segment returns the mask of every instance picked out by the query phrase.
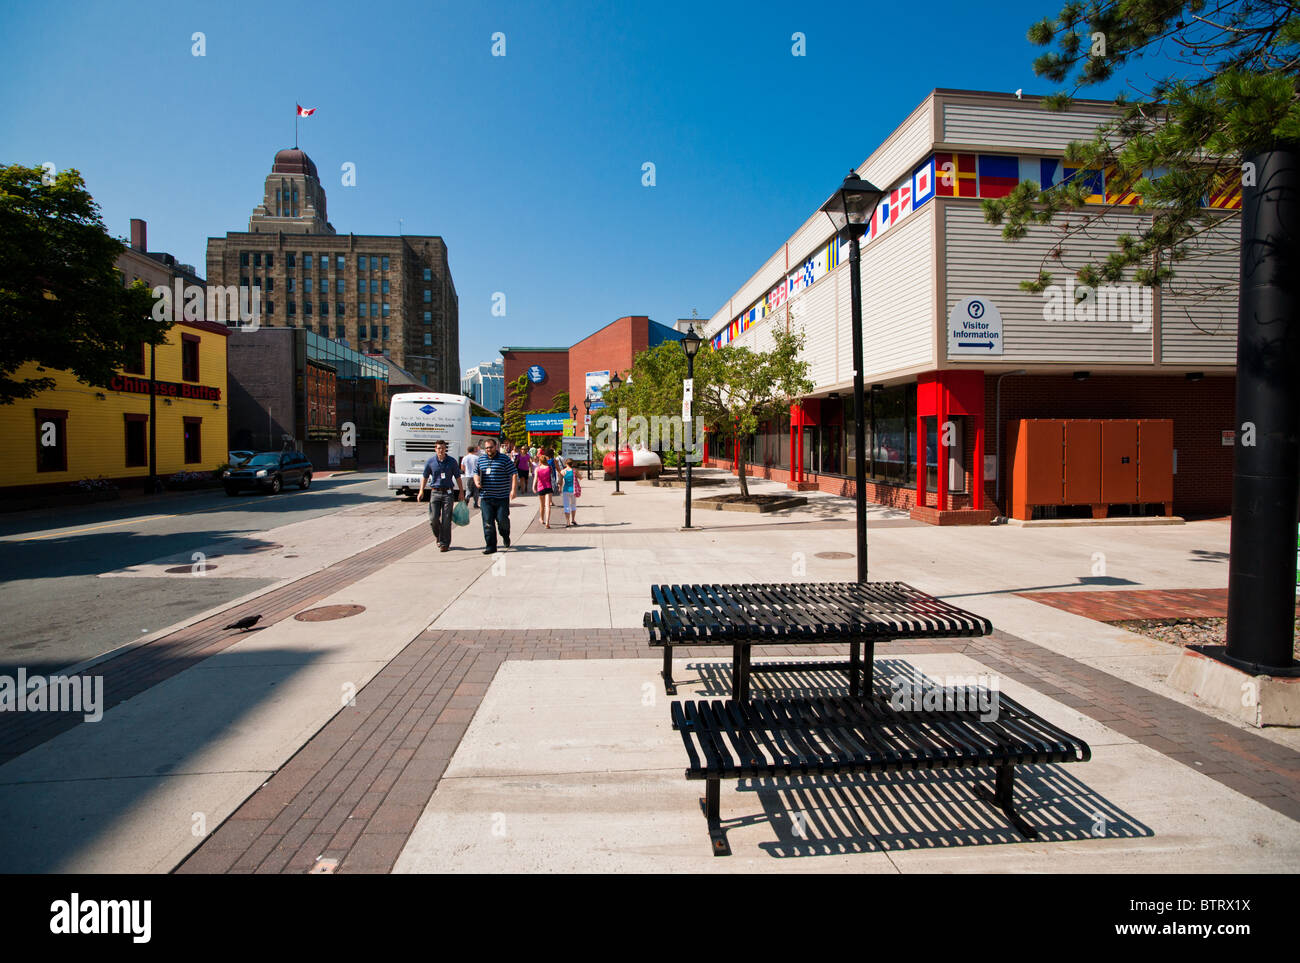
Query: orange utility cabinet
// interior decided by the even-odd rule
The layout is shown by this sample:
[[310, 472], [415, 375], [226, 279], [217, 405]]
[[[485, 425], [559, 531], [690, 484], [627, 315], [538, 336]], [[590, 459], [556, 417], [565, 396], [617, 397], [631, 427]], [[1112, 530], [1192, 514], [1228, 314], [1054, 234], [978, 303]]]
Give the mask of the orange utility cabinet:
[[1008, 436], [1011, 440], [1011, 517], [1030, 521], [1036, 506], [1090, 506], [1094, 518], [1106, 518], [1110, 505], [1161, 504], [1166, 515], [1173, 515], [1173, 423], [1169, 419], [1024, 419], [1008, 423]]

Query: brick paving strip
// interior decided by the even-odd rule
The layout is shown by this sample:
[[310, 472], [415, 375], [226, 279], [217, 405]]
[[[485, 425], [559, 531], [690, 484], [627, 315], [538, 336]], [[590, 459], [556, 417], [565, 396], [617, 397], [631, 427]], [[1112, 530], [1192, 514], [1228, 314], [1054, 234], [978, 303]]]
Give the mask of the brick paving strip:
[[[529, 630], [428, 630], [416, 638], [356, 696], [356, 707], [345, 708], [203, 842], [176, 873], [300, 873], [310, 871], [318, 859], [337, 860], [337, 872], [389, 873], [436, 788], [499, 666], [507, 660], [662, 658], [648, 646], [645, 629]], [[1015, 636], [997, 632], [985, 639], [918, 641], [877, 645], [876, 656], [964, 652], [998, 672], [1090, 716], [1117, 731], [1292, 818], [1300, 820], [1300, 754]], [[843, 656], [843, 646], [763, 647], [765, 658], [799, 658], [822, 655]], [[730, 647], [690, 648], [688, 657], [730, 659]]]
[[[224, 627], [247, 615], [261, 614], [257, 629], [271, 626], [405, 556], [433, 540], [428, 526], [419, 525], [349, 558], [196, 623], [107, 659], [71, 676], [75, 678], [99, 675], [104, 676], [104, 712], [240, 641], [246, 634], [237, 630], [225, 631]], [[0, 714], [0, 765], [38, 745], [82, 723], [82, 716], [76, 713], [16, 712]]]
[[1120, 590], [1061, 592], [1033, 592], [1015, 593], [1022, 597], [1098, 621], [1109, 622], [1156, 619], [1205, 618], [1227, 618], [1227, 588], [1191, 590]]

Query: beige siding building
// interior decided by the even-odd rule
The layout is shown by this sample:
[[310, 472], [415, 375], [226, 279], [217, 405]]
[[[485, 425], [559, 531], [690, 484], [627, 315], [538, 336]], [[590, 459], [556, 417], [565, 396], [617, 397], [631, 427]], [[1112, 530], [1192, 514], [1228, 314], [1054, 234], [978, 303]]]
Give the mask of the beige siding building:
[[[1074, 169], [1062, 157], [1070, 140], [1089, 139], [1111, 115], [1107, 103], [1083, 100], [1067, 113], [1050, 113], [1036, 97], [935, 89], [856, 170], [886, 193], [861, 244], [869, 499], [915, 510], [917, 517], [945, 523], [1007, 513], [1009, 441], [997, 442], [998, 381], [1003, 425], [1018, 419], [1173, 419], [1173, 506], [1183, 514], [1226, 513], [1230, 503], [1240, 194], [1230, 185], [1203, 204], [1221, 222], [1193, 243], [1194, 257], [1175, 265], [1176, 279], [1155, 291], [1131, 285], [1097, 289], [1097, 309], [1054, 311], [1049, 295], [1023, 292], [1018, 285], [1046, 269], [1064, 289], [1082, 263], [1109, 254], [1120, 234], [1136, 232], [1147, 218], [1138, 199], [1106, 172]], [[847, 242], [836, 240], [826, 215], [813, 211], [778, 250], [719, 307], [702, 332], [714, 344], [767, 348], [774, 324], [803, 330], [815, 391], [784, 420], [767, 426], [747, 453], [756, 474], [844, 493], [852, 492], [857, 456], [853, 446], [851, 307]], [[1076, 177], [1090, 186], [1087, 229], [1063, 239], [1058, 228], [1033, 227], [1019, 243], [1003, 241], [1000, 227], [985, 222], [981, 201], [1007, 195], [1021, 180], [1053, 185]], [[734, 463], [736, 453], [715, 439], [709, 452], [714, 464]], [[955, 423], [958, 442], [945, 446], [938, 426]], [[974, 321], [952, 320], [966, 310]]]

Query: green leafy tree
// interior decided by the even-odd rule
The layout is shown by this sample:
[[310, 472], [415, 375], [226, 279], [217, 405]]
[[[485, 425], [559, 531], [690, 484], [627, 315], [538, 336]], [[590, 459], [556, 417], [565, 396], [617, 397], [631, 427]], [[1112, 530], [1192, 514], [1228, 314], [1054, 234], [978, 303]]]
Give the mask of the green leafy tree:
[[[1173, 264], [1204, 252], [1209, 239], [1197, 239], [1239, 213], [1203, 209], [1201, 201], [1252, 176], [1242, 159], [1254, 151], [1300, 142], [1300, 13], [1295, 0], [1104, 0], [1087, 4], [1070, 0], [1055, 19], [1044, 19], [1029, 30], [1027, 39], [1040, 47], [1057, 46], [1034, 61], [1035, 74], [1066, 87], [1043, 102], [1049, 110], [1069, 110], [1073, 97], [1085, 88], [1125, 74], [1134, 90], [1116, 96], [1114, 117], [1089, 140], [1070, 143], [1065, 161], [1090, 170], [1112, 169], [1107, 183], [1139, 195], [1150, 219], [1137, 233], [1120, 235], [1114, 251], [1084, 264], [1076, 275], [1083, 284], [1116, 283], [1131, 273], [1136, 282], [1156, 286], [1174, 277]], [[1018, 241], [1034, 225], [1053, 225], [1061, 237], [1048, 258], [1061, 258], [1068, 240], [1083, 233], [1113, 206], [1084, 205], [1089, 192], [1081, 178], [1044, 189], [1023, 181], [1007, 198], [983, 201], [986, 221], [1003, 225], [1003, 238]], [[1144, 89], [1137, 88], [1133, 68], [1146, 57], [1173, 62]], [[1037, 278], [1022, 282], [1022, 289], [1039, 292], [1053, 281], [1045, 260]], [[1226, 290], [1234, 282], [1220, 278], [1205, 294]]]
[[527, 445], [528, 437], [526, 426], [526, 415], [528, 411], [528, 399], [530, 384], [525, 373], [506, 385], [506, 392], [502, 415], [502, 436], [516, 445]]
[[[158, 322], [151, 317], [154, 301], [147, 286], [140, 282], [125, 288], [115, 264], [125, 245], [107, 234], [99, 212], [78, 171], [67, 169], [45, 184], [46, 170], [13, 165], [0, 169], [0, 404], [10, 404], [54, 387], [55, 379], [40, 373], [48, 369], [67, 371], [89, 386], [106, 387], [113, 376], [138, 355], [139, 343], [163, 343], [170, 321]], [[33, 361], [38, 367], [36, 377], [19, 377], [18, 370]]]
[[[717, 349], [702, 348], [695, 360], [693, 411], [716, 433], [730, 440], [748, 439], [757, 432], [760, 423], [788, 411], [790, 403], [815, 387], [808, 376], [808, 363], [799, 358], [806, 339], [801, 331], [786, 332], [773, 328], [773, 348], [760, 352], [730, 344]], [[639, 372], [635, 363], [631, 373], [632, 384], [607, 393], [607, 401], [614, 410], [624, 409], [641, 411], [659, 409], [659, 414], [679, 414], [687, 362], [679, 344], [671, 344], [681, 363], [661, 345], [652, 352], [643, 352], [636, 360], [644, 362]], [[749, 497], [743, 445], [739, 446], [739, 465], [741, 496]]]

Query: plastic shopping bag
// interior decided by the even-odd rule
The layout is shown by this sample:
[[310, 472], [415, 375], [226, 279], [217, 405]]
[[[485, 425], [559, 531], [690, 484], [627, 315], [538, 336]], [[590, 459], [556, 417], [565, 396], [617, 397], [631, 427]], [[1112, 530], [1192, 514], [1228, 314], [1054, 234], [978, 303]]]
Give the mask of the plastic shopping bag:
[[460, 500], [454, 506], [452, 512], [452, 521], [459, 526], [464, 526], [468, 524], [470, 519], [469, 509], [466, 501]]

